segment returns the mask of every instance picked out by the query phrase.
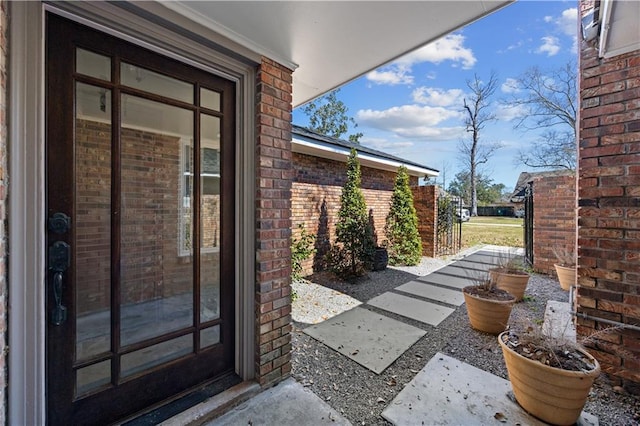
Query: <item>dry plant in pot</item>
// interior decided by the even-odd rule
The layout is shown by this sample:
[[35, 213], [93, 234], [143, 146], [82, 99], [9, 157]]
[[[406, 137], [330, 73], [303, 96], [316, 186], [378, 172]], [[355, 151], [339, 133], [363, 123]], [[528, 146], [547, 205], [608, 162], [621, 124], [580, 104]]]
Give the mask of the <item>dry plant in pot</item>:
[[530, 276], [527, 271], [527, 267], [523, 258], [515, 253], [507, 252], [509, 253], [500, 253], [499, 258], [499, 263], [498, 267], [489, 270], [491, 280], [496, 284], [497, 288], [505, 290], [514, 295], [517, 301], [522, 301]]
[[553, 336], [549, 330], [530, 324], [525, 327], [517, 327], [501, 333], [497, 338], [502, 350], [510, 381], [516, 400], [527, 412], [548, 423], [559, 425], [573, 425], [578, 419], [583, 409], [593, 383], [600, 373], [600, 366], [597, 360], [582, 346], [566, 338]]
[[516, 297], [504, 290], [497, 288], [494, 282], [485, 274], [470, 277], [475, 284], [463, 288], [463, 293], [471, 326], [477, 330], [496, 335], [504, 331], [508, 323], [512, 308], [516, 301]]
[[576, 285], [576, 261], [574, 252], [565, 248], [560, 248], [554, 247], [552, 250], [558, 261], [554, 265], [561, 288], [566, 291], [570, 290], [571, 287]]

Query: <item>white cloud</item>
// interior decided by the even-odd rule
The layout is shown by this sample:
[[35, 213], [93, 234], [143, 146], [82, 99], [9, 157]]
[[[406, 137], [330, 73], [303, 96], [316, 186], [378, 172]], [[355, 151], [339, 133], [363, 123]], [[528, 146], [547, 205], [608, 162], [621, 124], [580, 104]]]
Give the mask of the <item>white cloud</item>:
[[495, 115], [498, 120], [503, 121], [510, 121], [514, 119], [521, 118], [529, 113], [526, 107], [522, 105], [512, 106], [502, 105], [498, 105], [495, 111]]
[[460, 137], [464, 131], [464, 127], [436, 127], [450, 118], [461, 119], [461, 112], [440, 107], [413, 105], [404, 105], [384, 110], [361, 110], [357, 112], [356, 119], [360, 125], [391, 132], [403, 138], [427, 138], [441, 140], [455, 139]]
[[413, 83], [414, 79], [411, 74], [412, 66], [418, 63], [431, 62], [429, 63], [439, 64], [445, 61], [451, 61], [454, 66], [461, 65], [463, 69], [469, 69], [473, 67], [477, 61], [471, 49], [464, 47], [465, 37], [459, 34], [450, 34], [403, 56], [392, 63], [372, 71], [366, 75], [366, 78], [376, 84], [383, 84], [392, 85], [405, 84], [409, 85]]
[[420, 48], [398, 59], [395, 63], [410, 66], [417, 63], [428, 62], [438, 64], [445, 61], [451, 61], [455, 64], [461, 63], [464, 69], [469, 69], [473, 67], [477, 61], [471, 49], [464, 47], [465, 36], [458, 34], [450, 34]]
[[560, 30], [566, 35], [576, 37], [577, 35], [577, 18], [578, 14], [577, 12], [577, 8], [571, 8], [563, 11], [561, 15], [555, 22]]
[[553, 17], [548, 15], [543, 18], [544, 22], [548, 23], [553, 21]]
[[369, 72], [366, 76], [367, 79], [377, 84], [396, 85], [400, 84], [411, 85], [413, 82], [413, 76], [409, 74], [411, 70], [401, 67], [390, 67], [386, 68], [383, 68]]
[[371, 148], [391, 153], [396, 152], [403, 149], [412, 147], [414, 143], [410, 141], [392, 141], [388, 139], [382, 138], [371, 138], [363, 137], [360, 141], [362, 145], [367, 146]]
[[400, 136], [410, 138], [428, 139], [432, 141], [459, 140], [465, 133], [465, 127], [433, 127], [421, 126], [417, 127], [404, 129], [399, 129], [395, 132]]
[[516, 93], [520, 91], [519, 85], [517, 79], [511, 78], [507, 78], [501, 87], [501, 91], [504, 93]]
[[413, 100], [418, 103], [433, 106], [441, 106], [443, 107], [455, 105], [461, 105], [464, 92], [460, 89], [452, 89], [446, 90], [438, 88], [432, 88], [423, 86], [415, 89], [412, 93]]
[[536, 51], [536, 53], [545, 54], [548, 56], [554, 56], [560, 51], [560, 47], [558, 38], [553, 36], [546, 36], [541, 38], [543, 43]]

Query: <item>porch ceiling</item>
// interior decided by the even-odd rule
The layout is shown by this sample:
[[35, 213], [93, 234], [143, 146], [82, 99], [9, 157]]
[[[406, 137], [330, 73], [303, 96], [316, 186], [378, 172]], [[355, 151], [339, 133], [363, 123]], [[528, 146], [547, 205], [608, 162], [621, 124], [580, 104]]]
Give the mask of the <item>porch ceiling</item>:
[[405, 54], [445, 35], [508, 4], [514, 0], [485, 0], [481, 1], [176, 1], [163, 4], [188, 18], [201, 24], [258, 54], [263, 55], [295, 70], [293, 77], [293, 107], [298, 106]]

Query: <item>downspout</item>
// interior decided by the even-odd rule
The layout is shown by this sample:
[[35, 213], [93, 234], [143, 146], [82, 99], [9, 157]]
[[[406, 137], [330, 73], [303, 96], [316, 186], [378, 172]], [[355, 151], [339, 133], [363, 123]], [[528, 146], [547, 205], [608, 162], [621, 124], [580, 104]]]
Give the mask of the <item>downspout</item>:
[[609, 28], [610, 30], [610, 22], [612, 11], [613, 5], [611, 0], [602, 0], [602, 9], [601, 32], [599, 42], [598, 54], [600, 58], [605, 57]]

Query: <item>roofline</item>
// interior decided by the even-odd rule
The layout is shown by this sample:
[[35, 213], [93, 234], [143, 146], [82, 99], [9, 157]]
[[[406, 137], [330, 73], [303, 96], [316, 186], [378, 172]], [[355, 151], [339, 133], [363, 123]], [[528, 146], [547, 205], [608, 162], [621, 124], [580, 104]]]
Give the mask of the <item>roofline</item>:
[[[301, 135], [294, 132], [292, 139], [292, 148], [293, 152], [315, 155], [322, 158], [326, 158], [345, 162], [350, 154], [350, 148], [330, 143], [330, 142]], [[400, 166], [404, 165], [407, 169], [409, 175], [421, 177], [435, 177], [439, 175], [439, 171], [407, 162], [397, 159], [386, 158], [369, 153], [361, 151], [354, 147], [358, 152], [358, 158], [361, 164], [365, 166], [395, 172]]]

